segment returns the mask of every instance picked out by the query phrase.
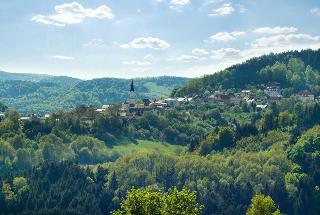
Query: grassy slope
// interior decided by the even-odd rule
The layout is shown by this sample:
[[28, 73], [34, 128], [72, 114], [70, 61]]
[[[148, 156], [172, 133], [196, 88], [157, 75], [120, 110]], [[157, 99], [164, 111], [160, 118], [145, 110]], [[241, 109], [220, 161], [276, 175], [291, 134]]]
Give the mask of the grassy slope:
[[144, 84], [144, 88], [145, 87], [150, 90], [150, 94], [149, 92], [147, 95], [152, 98], [155, 97], [160, 97], [165, 95], [166, 96], [170, 95], [171, 91], [172, 90], [168, 88], [163, 86], [160, 86], [155, 83], [151, 82], [148, 82]]
[[126, 141], [121, 142], [109, 149], [113, 152], [117, 152], [123, 155], [134, 153], [138, 151], [155, 152], [161, 152], [166, 154], [175, 155], [183, 153], [187, 148], [183, 146], [173, 145], [165, 143], [154, 141], [138, 140], [137, 143]]

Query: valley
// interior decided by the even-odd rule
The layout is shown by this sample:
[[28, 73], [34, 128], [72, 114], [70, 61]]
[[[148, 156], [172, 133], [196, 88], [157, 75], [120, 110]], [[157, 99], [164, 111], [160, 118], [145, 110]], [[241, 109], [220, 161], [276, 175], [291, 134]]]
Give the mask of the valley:
[[[319, 168], [318, 161], [320, 133], [320, 105], [319, 101], [320, 89], [320, 51], [305, 50], [300, 52], [291, 52], [265, 56], [253, 59], [212, 75], [194, 79], [169, 92], [163, 87], [157, 87], [149, 80], [124, 80], [125, 86], [119, 85], [124, 99], [101, 108], [91, 104], [82, 104], [63, 111], [52, 112], [42, 117], [35, 115], [25, 116], [12, 108], [4, 101], [0, 106], [1, 117], [0, 126], [0, 163], [2, 183], [1, 202], [2, 211], [14, 211], [28, 214], [36, 210], [40, 213], [73, 214], [84, 213], [89, 214], [119, 213], [133, 206], [130, 202], [131, 195], [137, 195], [144, 202], [151, 195], [158, 196], [160, 203], [166, 205], [171, 195], [183, 195], [191, 197], [176, 204], [184, 204], [189, 201], [195, 213], [212, 214], [245, 214], [255, 209], [255, 201], [267, 201], [271, 210], [275, 213], [294, 214], [317, 214], [319, 202]], [[99, 92], [100, 86], [107, 86], [109, 79], [89, 81], [89, 86], [95, 82], [92, 94]], [[164, 77], [155, 80], [158, 86], [172, 86], [168, 84], [172, 78]], [[238, 81], [249, 72], [255, 77], [245, 82]], [[89, 89], [85, 81], [78, 89]], [[158, 95], [157, 99], [146, 99], [151, 95]], [[128, 202], [119, 203], [127, 196]], [[144, 91], [147, 85], [151, 91]]]

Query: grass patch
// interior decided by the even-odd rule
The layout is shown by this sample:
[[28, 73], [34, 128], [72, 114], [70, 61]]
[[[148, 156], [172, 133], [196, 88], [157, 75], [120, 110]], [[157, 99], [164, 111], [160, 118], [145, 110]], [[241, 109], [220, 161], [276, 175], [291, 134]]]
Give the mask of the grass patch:
[[174, 155], [178, 155], [185, 152], [188, 148], [184, 146], [173, 145], [166, 143], [156, 141], [138, 140], [136, 143], [128, 141], [123, 141], [115, 145], [111, 148], [109, 149], [113, 152], [117, 152], [121, 154], [122, 156], [128, 154], [133, 153], [137, 151], [153, 152], [157, 152], [169, 154]]
[[150, 93], [147, 94], [151, 97], [160, 97], [164, 95], [170, 95], [171, 89], [167, 88], [163, 86], [160, 86], [155, 83], [151, 82], [148, 82], [143, 85], [150, 90]]

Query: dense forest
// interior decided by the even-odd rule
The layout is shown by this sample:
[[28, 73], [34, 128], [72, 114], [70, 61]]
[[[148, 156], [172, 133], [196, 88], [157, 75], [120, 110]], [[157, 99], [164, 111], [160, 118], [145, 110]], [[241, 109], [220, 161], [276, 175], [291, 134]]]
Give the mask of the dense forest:
[[[0, 98], [8, 106], [18, 110], [24, 114], [29, 114], [33, 113], [43, 115], [51, 112], [55, 112], [61, 110], [69, 110], [80, 104], [84, 104], [91, 105], [98, 108], [105, 104], [111, 104], [123, 102], [126, 98], [130, 85], [131, 80], [111, 78], [106, 78], [84, 81], [67, 77], [59, 77], [34, 75], [6, 73], [1, 72], [0, 75]], [[171, 90], [182, 85], [188, 81], [188, 78], [172, 77], [159, 77], [155, 78], [141, 78], [135, 80], [135, 85], [139, 94], [140, 98], [144, 98], [157, 99], [170, 94]]]
[[[177, 214], [224, 214], [228, 215], [293, 214], [320, 215], [320, 103], [315, 100], [306, 102], [297, 98], [294, 94], [301, 90], [309, 90], [317, 93], [319, 82], [318, 66], [311, 60], [320, 55], [318, 51], [303, 51], [266, 56], [248, 61], [258, 64], [247, 71], [254, 71], [256, 79], [249, 79], [246, 83], [234, 82], [237, 72], [228, 73], [228, 78], [218, 81], [217, 77], [227, 74], [225, 71], [202, 79], [194, 80], [172, 93], [195, 93], [188, 88], [195, 83], [204, 84], [196, 92], [200, 100], [206, 90], [229, 88], [250, 89], [259, 94], [262, 83], [279, 82], [284, 92], [283, 99], [273, 101], [264, 109], [258, 107], [254, 102], [229, 105], [220, 102], [182, 103], [161, 113], [145, 112], [142, 116], [128, 119], [119, 117], [118, 112], [120, 107], [116, 105], [102, 113], [97, 113], [92, 106], [81, 105], [69, 111], [51, 113], [49, 118], [42, 120], [36, 117], [26, 122], [19, 121], [19, 112], [8, 108], [7, 102], [0, 105], [2, 112], [8, 112], [7, 117], [0, 120], [0, 177], [2, 188], [0, 192], [0, 214], [169, 214], [173, 211]], [[136, 151], [119, 150], [129, 147], [130, 143], [136, 145]], [[140, 141], [149, 141], [143, 146]]]

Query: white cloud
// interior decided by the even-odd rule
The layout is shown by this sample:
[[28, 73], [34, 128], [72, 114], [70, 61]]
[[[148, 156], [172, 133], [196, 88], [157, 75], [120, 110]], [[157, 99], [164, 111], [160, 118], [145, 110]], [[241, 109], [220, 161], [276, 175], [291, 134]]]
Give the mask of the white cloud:
[[205, 7], [212, 4], [220, 3], [226, 0], [204, 0], [202, 4], [202, 7]]
[[312, 8], [310, 11], [311, 14], [313, 15], [320, 16], [320, 9], [318, 8]]
[[202, 61], [207, 59], [205, 57], [201, 57], [192, 55], [183, 55], [178, 57], [177, 56], [176, 60], [182, 62], [188, 63], [196, 61]]
[[87, 43], [83, 44], [83, 46], [88, 47], [96, 48], [100, 48], [105, 47], [105, 44], [103, 40], [101, 39], [93, 38], [95, 39], [93, 39]]
[[298, 29], [294, 27], [261, 27], [263, 28], [258, 28], [253, 31], [254, 33], [265, 34], [285, 34], [294, 33], [298, 31]]
[[170, 8], [175, 9], [180, 9], [186, 6], [190, 3], [190, 0], [171, 0], [170, 3]]
[[228, 58], [237, 58], [239, 55], [241, 51], [237, 49], [231, 48], [223, 48], [216, 50], [212, 51], [212, 55], [211, 58], [214, 59], [218, 60]]
[[151, 65], [151, 62], [143, 60], [141, 61], [131, 60], [133, 61], [124, 61], [123, 64], [126, 65], [130, 65], [143, 66], [147, 66]]
[[119, 46], [122, 48], [131, 48], [142, 49], [146, 48], [155, 49], [163, 49], [161, 50], [168, 49], [170, 46], [170, 44], [169, 44], [165, 41], [158, 38], [152, 37], [140, 37], [142, 38], [137, 38], [135, 39], [131, 42], [127, 44], [123, 44]]
[[74, 57], [61, 55], [54, 55], [52, 56], [48, 56], [51, 58], [61, 60], [74, 60]]
[[87, 18], [107, 19], [111, 19], [115, 16], [114, 15], [109, 7], [105, 5], [99, 6], [98, 8], [94, 9], [88, 8], [84, 8], [81, 4], [76, 2], [71, 2], [73, 3], [59, 5], [55, 6], [55, 14], [49, 15], [36, 15], [32, 17], [32, 21], [48, 25], [52, 25], [62, 27], [73, 24], [78, 24], [82, 22]]
[[289, 34], [287, 35], [282, 34], [273, 36], [267, 37], [265, 37], [259, 38], [252, 42], [251, 46], [255, 48], [266, 47], [286, 46], [304, 44], [308, 44], [320, 42], [320, 36], [314, 36], [306, 34]]
[[131, 48], [130, 44], [121, 44], [120, 47], [124, 49], [126, 49]]
[[245, 32], [237, 31], [233, 31], [235, 32], [220, 32], [211, 36], [209, 39], [212, 41], [220, 41], [225, 42], [233, 40], [236, 40], [238, 36], [239, 37], [245, 35]]
[[149, 54], [145, 56], [144, 59], [144, 60], [148, 61], [152, 61], [154, 59], [153, 55]]
[[192, 50], [192, 54], [195, 55], [199, 56], [208, 55], [209, 53], [207, 50], [198, 48], [196, 48]]
[[233, 7], [231, 3], [226, 3], [222, 5], [218, 8], [213, 10], [209, 15], [210, 16], [224, 16], [232, 14], [234, 11], [235, 13], [235, 8]]
[[152, 65], [152, 62], [154, 58], [153, 55], [149, 54], [145, 56], [144, 56], [143, 60], [139, 60], [125, 61], [122, 63], [125, 65], [132, 65], [139, 66], [143, 67]]

